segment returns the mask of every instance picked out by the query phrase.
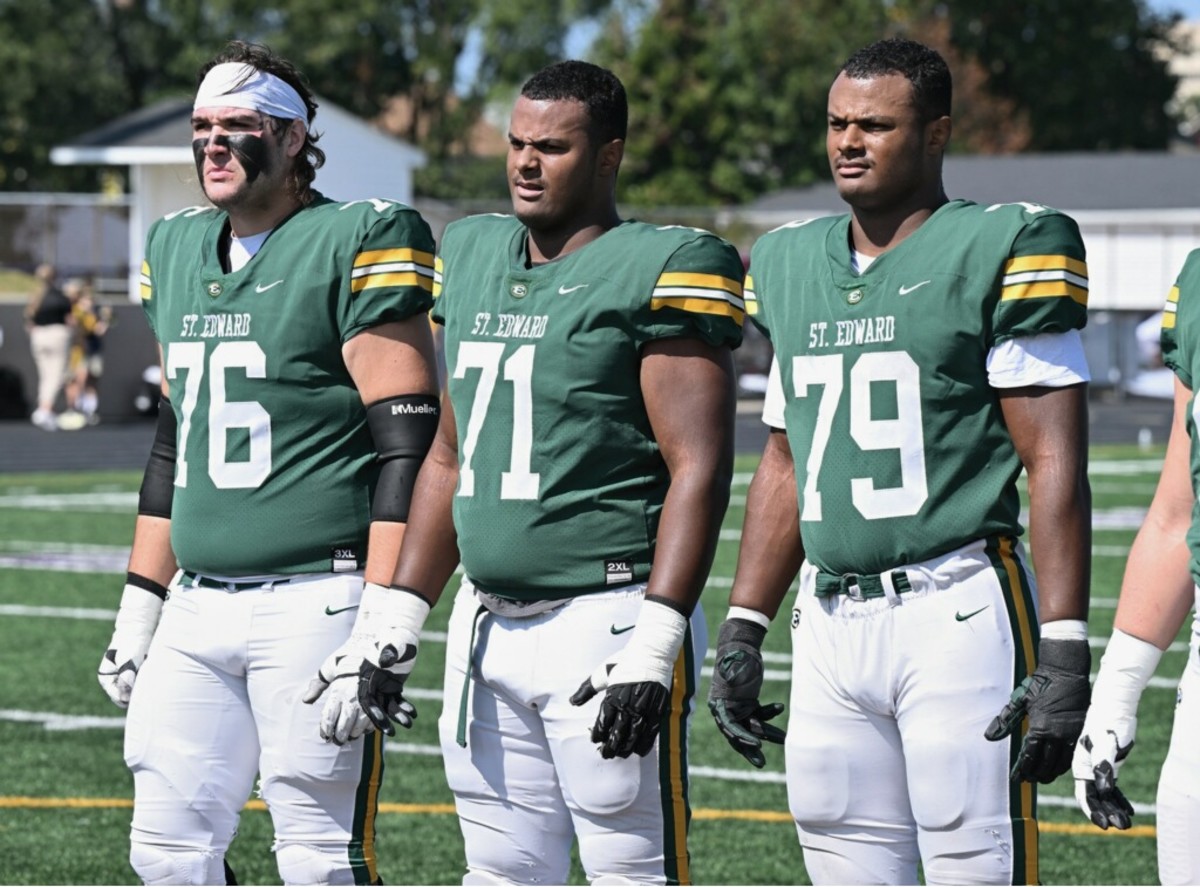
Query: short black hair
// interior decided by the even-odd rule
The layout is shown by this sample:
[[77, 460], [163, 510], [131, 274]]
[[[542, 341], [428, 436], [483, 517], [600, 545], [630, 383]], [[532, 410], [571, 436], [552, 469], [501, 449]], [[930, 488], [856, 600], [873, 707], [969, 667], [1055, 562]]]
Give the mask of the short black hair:
[[[234, 39], [217, 55], [200, 68], [197, 78], [197, 89], [212, 68], [221, 63], [245, 63], [261, 71], [276, 76], [296, 90], [307, 110], [306, 137], [302, 150], [296, 157], [289, 179], [289, 185], [299, 200], [307, 205], [313, 199], [312, 184], [316, 176], [316, 170], [325, 163], [326, 155], [316, 144], [321, 136], [311, 128], [318, 105], [304, 75], [288, 60], [274, 53], [264, 45]], [[274, 132], [278, 134], [290, 121], [268, 115]]]
[[901, 74], [912, 84], [914, 104], [922, 120], [926, 122], [951, 114], [952, 78], [944, 58], [936, 51], [922, 44], [903, 38], [890, 38], [875, 42], [854, 52], [843, 65], [840, 72], [853, 79], [867, 79], [894, 74]]
[[531, 76], [522, 87], [520, 96], [537, 101], [575, 100], [586, 106], [590, 120], [589, 132], [598, 144], [627, 137], [628, 108], [625, 90], [621, 82], [611, 71], [593, 64], [576, 60], [568, 60], [551, 64]]

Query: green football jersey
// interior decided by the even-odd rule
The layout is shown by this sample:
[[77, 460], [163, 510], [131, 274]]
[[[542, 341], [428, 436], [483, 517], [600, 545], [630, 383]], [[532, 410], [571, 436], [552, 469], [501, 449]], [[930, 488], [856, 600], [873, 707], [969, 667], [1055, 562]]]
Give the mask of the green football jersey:
[[[1168, 295], [1162, 318], [1161, 341], [1163, 361], [1190, 390], [1195, 391], [1195, 382], [1200, 373], [1200, 250], [1194, 250], [1189, 255]], [[1191, 441], [1190, 458], [1193, 494], [1200, 490], [1200, 445], [1197, 440], [1196, 402], [1194, 396], [1188, 406], [1187, 429]], [[1186, 536], [1191, 554], [1190, 567], [1195, 582], [1200, 585], [1200, 499], [1193, 507], [1192, 523]]]
[[980, 205], [957, 200], [940, 207], [915, 233], [879, 257], [860, 275], [851, 266], [848, 215], [787, 224], [761, 237], [753, 248], [745, 295], [748, 313], [773, 342], [786, 401], [784, 416], [801, 502], [801, 533], [808, 559], [826, 572], [871, 574], [940, 555], [978, 538], [1020, 532], [1017, 481], [1021, 467], [985, 366], [990, 348], [1007, 339], [1080, 329], [1086, 322], [1087, 275], [1083, 245], [1075, 222], [1057, 211], [1033, 204]]
[[457, 423], [460, 473], [453, 509], [464, 572], [483, 590], [515, 599], [561, 598], [645, 580], [652, 565], [658, 521], [670, 479], [649, 422], [639, 385], [642, 346], [660, 338], [693, 337], [717, 346], [737, 347], [741, 340], [743, 266], [735, 250], [719, 238], [696, 229], [625, 222], [556, 262], [526, 268], [526, 229], [512, 216], [488, 215], [452, 222], [443, 237], [433, 318], [444, 325], [449, 394]]
[[218, 260], [219, 241], [228, 232], [227, 214], [211, 208], [193, 207], [158, 220], [148, 234], [141, 288], [144, 310], [163, 352], [164, 369], [178, 423], [178, 450], [171, 532], [174, 551], [181, 568], [201, 573], [236, 576], [351, 570], [364, 563], [371, 499], [379, 469], [361, 398], [343, 361], [342, 344], [367, 328], [421, 314], [432, 304], [433, 242], [429, 227], [412, 208], [384, 200], [338, 203], [320, 197], [282, 222], [243, 269], [226, 274]]

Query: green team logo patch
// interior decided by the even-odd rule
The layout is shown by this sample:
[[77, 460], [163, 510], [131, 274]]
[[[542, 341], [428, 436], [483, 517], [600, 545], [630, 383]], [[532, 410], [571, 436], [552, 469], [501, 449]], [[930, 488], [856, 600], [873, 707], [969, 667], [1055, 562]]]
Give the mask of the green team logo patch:
[[857, 304], [862, 301], [864, 295], [862, 289], [855, 289], [847, 294], [846, 299], [847, 303], [853, 305]]
[[220, 296], [223, 290], [222, 285], [218, 282], [212, 282], [207, 285], [206, 291], [213, 298]]
[[523, 299], [528, 293], [528, 288], [525, 284], [515, 283], [510, 288], [510, 293], [514, 299]]

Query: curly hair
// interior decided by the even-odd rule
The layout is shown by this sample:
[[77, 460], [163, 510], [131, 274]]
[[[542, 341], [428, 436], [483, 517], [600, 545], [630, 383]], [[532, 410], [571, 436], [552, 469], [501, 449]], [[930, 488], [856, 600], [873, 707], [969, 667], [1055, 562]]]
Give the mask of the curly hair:
[[926, 122], [951, 114], [952, 78], [946, 62], [938, 52], [922, 44], [902, 38], [890, 38], [875, 42], [854, 52], [839, 71], [852, 79], [867, 79], [894, 74], [902, 75], [912, 84], [914, 104], [922, 120]]
[[[307, 109], [306, 133], [304, 145], [296, 157], [287, 179], [288, 187], [301, 203], [307, 205], [314, 197], [312, 186], [317, 170], [325, 163], [326, 155], [316, 144], [321, 135], [311, 129], [318, 105], [304, 75], [288, 60], [275, 54], [266, 46], [235, 39], [198, 71], [197, 87], [214, 66], [224, 63], [243, 63], [279, 78], [296, 90]], [[272, 132], [279, 137], [291, 121], [267, 114]]]
[[584, 104], [588, 111], [590, 123], [589, 133], [598, 144], [627, 137], [628, 111], [626, 92], [620, 80], [609, 70], [584, 61], [568, 60], [551, 64], [532, 75], [521, 88], [521, 96], [536, 101], [574, 100]]

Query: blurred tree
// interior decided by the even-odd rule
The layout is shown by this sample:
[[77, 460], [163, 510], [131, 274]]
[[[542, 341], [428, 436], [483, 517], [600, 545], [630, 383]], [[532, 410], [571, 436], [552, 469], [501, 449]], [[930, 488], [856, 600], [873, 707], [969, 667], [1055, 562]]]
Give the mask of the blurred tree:
[[319, 95], [367, 118], [376, 118], [399, 96], [405, 107], [394, 132], [420, 145], [431, 157], [435, 182], [439, 163], [469, 151], [472, 131], [489, 97], [512, 86], [543, 64], [563, 56], [567, 33], [573, 22], [607, 8], [610, 0], [539, 0], [518, 11], [502, 0], [359, 0], [351, 5], [335, 0], [289, 0], [252, 4], [237, 0], [0, 0], [0, 61], [7, 75], [0, 108], [0, 189], [97, 189], [102, 172], [91, 168], [57, 168], [48, 163], [49, 148], [168, 94], [186, 93], [195, 87], [195, 70], [233, 37], [263, 42], [299, 64]]
[[630, 92], [631, 122], [622, 199], [631, 203], [688, 205], [740, 202], [776, 188], [809, 183], [824, 167], [824, 127], [826, 92], [839, 65], [849, 51], [875, 38], [888, 23], [880, 0], [756, 0], [755, 4], [720, 0], [663, 0], [626, 15], [624, 23], [610, 21], [597, 44], [597, 57], [620, 74]]
[[1167, 107], [1176, 86], [1165, 61], [1172, 45], [1168, 30], [1177, 17], [1157, 15], [1141, 0], [898, 0], [757, 0], [752, 4], [723, 0], [665, 0], [620, 5], [596, 46], [597, 58], [617, 71], [629, 86], [632, 122], [623, 199], [636, 204], [706, 204], [739, 202], [776, 188], [801, 185], [828, 174], [823, 145], [826, 94], [833, 75], [849, 52], [881, 36], [902, 35], [933, 45], [945, 55], [955, 76], [956, 151], [1163, 149], [1176, 129]]
[[1143, 0], [759, 0], [527, 0], [521, 7], [499, 0], [282, 0], [252, 5], [240, 0], [0, 0], [0, 61], [7, 76], [0, 100], [0, 190], [97, 189], [102, 171], [49, 165], [49, 148], [167, 94], [191, 91], [197, 66], [233, 36], [264, 42], [301, 65], [319, 95], [386, 126], [425, 149], [432, 163], [417, 183], [425, 194], [466, 197], [496, 176], [498, 161], [476, 159], [475, 129], [490, 101], [507, 110], [514, 89], [531, 71], [566, 54], [569, 35], [582, 19], [604, 23], [590, 57], [617, 70], [629, 89], [632, 125], [622, 199], [639, 205], [737, 203], [774, 189], [803, 184], [827, 173], [823, 146], [825, 99], [832, 76], [847, 53], [885, 34], [906, 34], [942, 49], [956, 74], [957, 147], [980, 151], [1163, 148], [1175, 130], [1166, 106], [1176, 85], [1164, 62], [1173, 18], [1154, 14]]
[[921, 33], [945, 22], [945, 37], [965, 61], [974, 61], [986, 76], [986, 91], [998, 99], [1011, 101], [1028, 123], [1028, 150], [1074, 150], [1165, 149], [1177, 128], [1168, 108], [1178, 81], [1167, 69], [1169, 56], [1177, 48], [1169, 32], [1180, 16], [1155, 13], [1144, 0], [1014, 0], [1002, 4], [991, 0], [894, 0], [898, 18]]
[[171, 6], [200, 8], [201, 0], [159, 0], [152, 10], [131, 0], [0, 0], [0, 68], [7, 74], [0, 95], [0, 190], [99, 190], [103, 177], [101, 169], [52, 167], [48, 159], [50, 148], [162, 95], [191, 85], [193, 74], [179, 64], [185, 44], [197, 31], [168, 26], [177, 20], [160, 16], [159, 12]]

